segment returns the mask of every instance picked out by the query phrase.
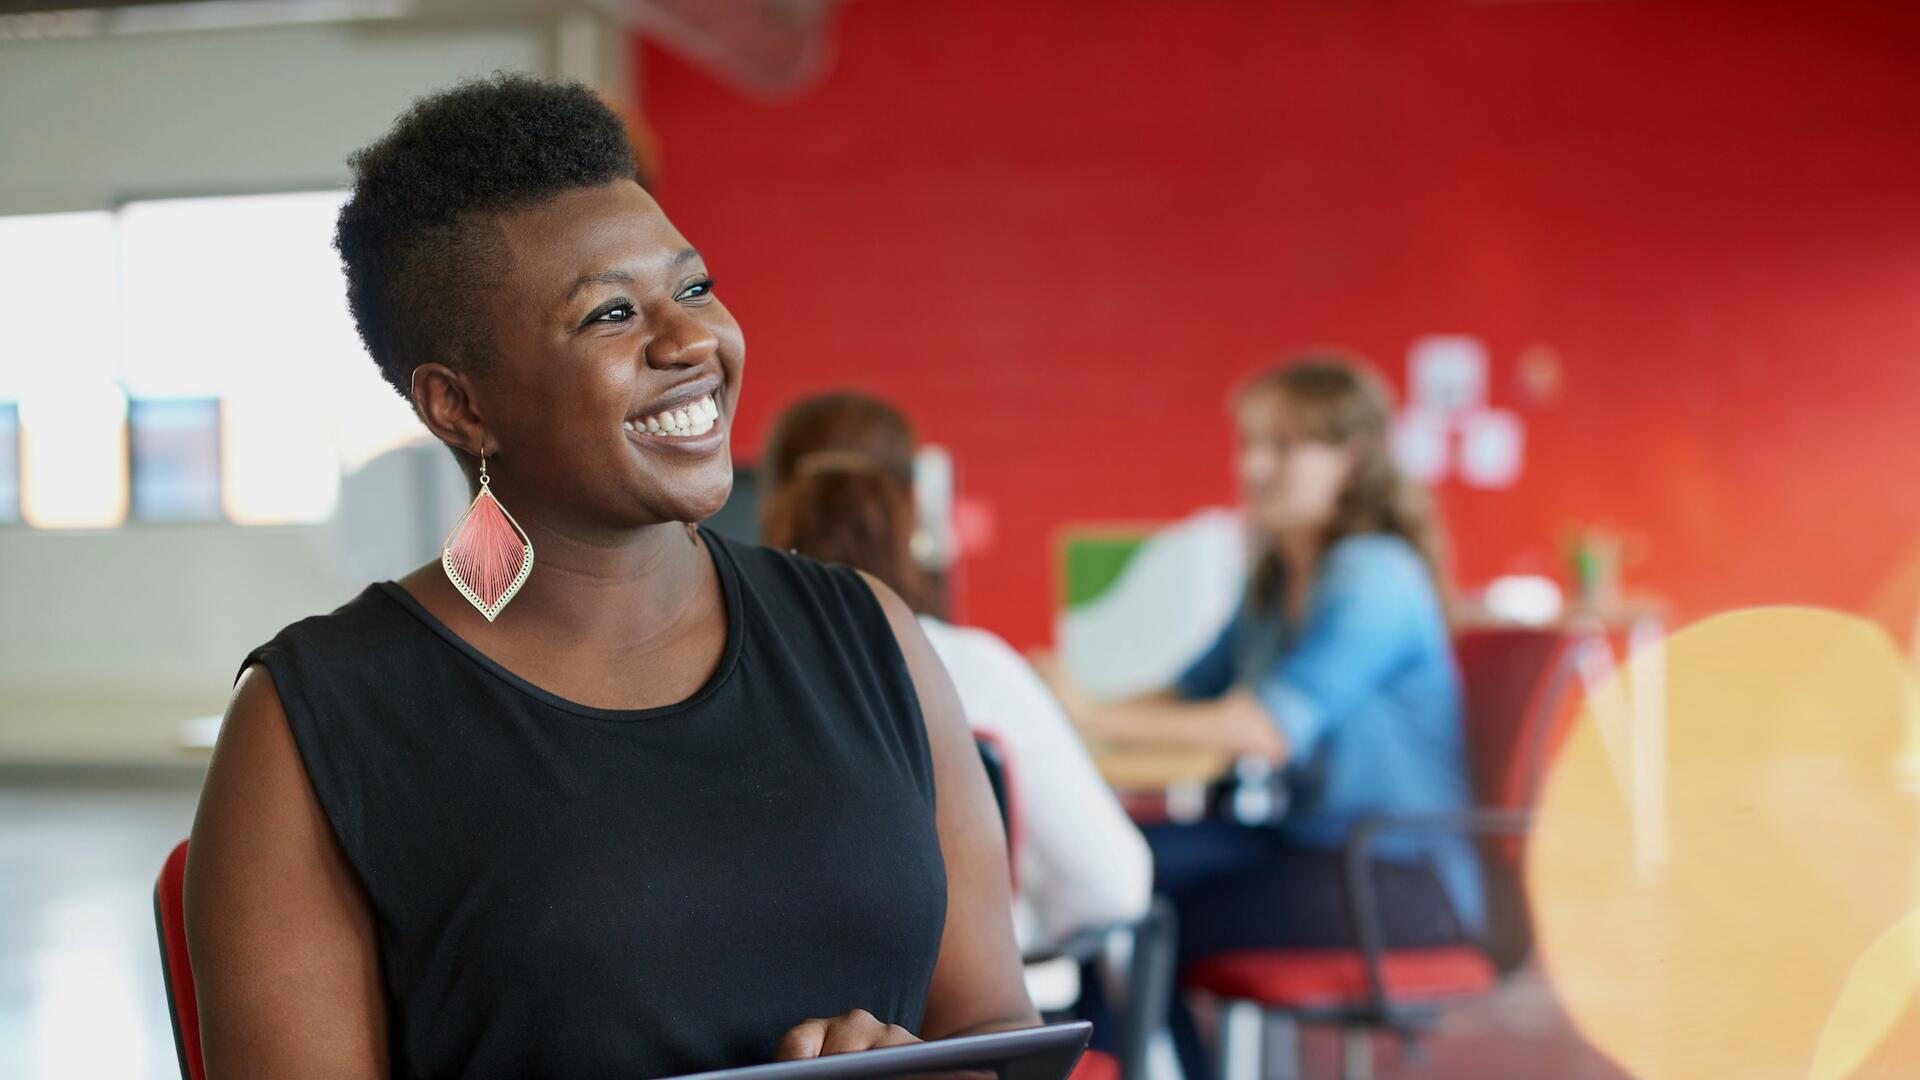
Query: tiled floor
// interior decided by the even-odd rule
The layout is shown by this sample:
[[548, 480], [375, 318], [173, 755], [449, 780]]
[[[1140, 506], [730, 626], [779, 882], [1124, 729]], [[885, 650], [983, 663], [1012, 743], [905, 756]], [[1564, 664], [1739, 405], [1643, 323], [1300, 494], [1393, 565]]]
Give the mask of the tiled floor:
[[168, 1080], [179, 1076], [162, 986], [152, 908], [152, 884], [166, 852], [188, 833], [198, 791], [198, 777], [189, 773], [104, 777], [0, 777], [0, 1076], [24, 1080]]
[[[1410, 1057], [1396, 1039], [1377, 1037], [1372, 1041], [1376, 1080], [1609, 1080], [1631, 1079], [1583, 1041], [1536, 970], [1528, 969], [1511, 978], [1502, 989], [1484, 1000], [1450, 1009], [1434, 1032], [1421, 1040]], [[1307, 1077], [1338, 1077], [1339, 1040], [1332, 1031], [1308, 1031], [1303, 1038], [1303, 1058]]]
[[[170, 1080], [178, 1075], [159, 971], [151, 904], [152, 884], [163, 856], [189, 829], [199, 782], [191, 774], [28, 778], [0, 774], [0, 1078], [7, 1080]], [[1379, 1080], [1624, 1080], [1623, 1075], [1582, 1043], [1539, 978], [1523, 976], [1484, 1003], [1454, 1010], [1411, 1061], [1392, 1040], [1374, 1040]], [[1337, 1040], [1328, 1032], [1308, 1030], [1303, 1041], [1309, 1076], [1336, 1076]]]

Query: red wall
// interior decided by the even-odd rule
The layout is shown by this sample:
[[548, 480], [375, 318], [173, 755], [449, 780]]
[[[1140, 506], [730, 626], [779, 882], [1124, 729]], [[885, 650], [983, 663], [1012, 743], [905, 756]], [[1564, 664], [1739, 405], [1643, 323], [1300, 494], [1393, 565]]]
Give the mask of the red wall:
[[995, 504], [998, 539], [968, 570], [964, 614], [1027, 645], [1050, 634], [1053, 532], [1068, 521], [1164, 518], [1232, 498], [1223, 398], [1235, 379], [1300, 345], [1340, 342], [1372, 355], [1398, 380], [1408, 340], [1425, 332], [1473, 332], [1492, 347], [1494, 403], [1517, 407], [1515, 356], [1542, 343], [1564, 358], [1564, 395], [1556, 405], [1523, 409], [1530, 443], [1523, 479], [1505, 492], [1441, 488], [1461, 580], [1560, 567], [1557, 544], [1577, 522], [1609, 523], [1634, 539], [1628, 584], [1665, 594], [1684, 617], [1756, 602], [1807, 602], [1867, 612], [1908, 628], [1920, 580], [1920, 4], [1594, 2], [1470, 3], [986, 0], [854, 0], [840, 15], [837, 64], [823, 85], [791, 104], [754, 104], [652, 48], [645, 51], [643, 99], [662, 146], [661, 201], [709, 261], [750, 342], [739, 454], [749, 460], [771, 413], [800, 393], [850, 384], [893, 398], [960, 457], [964, 486]]

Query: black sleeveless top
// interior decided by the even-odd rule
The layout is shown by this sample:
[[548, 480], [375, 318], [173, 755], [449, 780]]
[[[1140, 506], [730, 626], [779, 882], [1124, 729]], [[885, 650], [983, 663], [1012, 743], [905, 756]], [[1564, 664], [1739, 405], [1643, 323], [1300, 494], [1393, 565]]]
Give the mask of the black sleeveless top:
[[316, 795], [372, 903], [388, 1003], [395, 1077], [653, 1077], [768, 1061], [791, 1025], [860, 1008], [917, 1032], [945, 921], [945, 872], [935, 827], [931, 756], [916, 695], [885, 613], [855, 572], [725, 540], [703, 529], [726, 598], [727, 632], [723, 659], [706, 684], [682, 703], [639, 711], [577, 705], [518, 678], [455, 635], [395, 582], [376, 583], [333, 613], [296, 622], [247, 656], [270, 672]]

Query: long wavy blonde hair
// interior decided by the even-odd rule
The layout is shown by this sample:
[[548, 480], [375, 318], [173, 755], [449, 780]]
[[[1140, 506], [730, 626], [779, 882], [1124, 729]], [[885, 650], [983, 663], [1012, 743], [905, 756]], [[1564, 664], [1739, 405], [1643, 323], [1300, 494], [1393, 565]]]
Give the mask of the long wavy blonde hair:
[[[1406, 540], [1420, 555], [1444, 603], [1447, 596], [1443, 539], [1426, 493], [1403, 473], [1392, 457], [1390, 446], [1392, 415], [1391, 397], [1383, 382], [1359, 359], [1337, 353], [1321, 352], [1304, 355], [1252, 378], [1238, 392], [1242, 405], [1255, 396], [1277, 392], [1283, 394], [1311, 439], [1350, 449], [1354, 463], [1338, 498], [1334, 515], [1322, 537], [1322, 550], [1346, 536], [1376, 533], [1394, 534]], [[1283, 570], [1277, 551], [1264, 542], [1259, 547], [1249, 587], [1249, 605], [1258, 612], [1280, 606]]]

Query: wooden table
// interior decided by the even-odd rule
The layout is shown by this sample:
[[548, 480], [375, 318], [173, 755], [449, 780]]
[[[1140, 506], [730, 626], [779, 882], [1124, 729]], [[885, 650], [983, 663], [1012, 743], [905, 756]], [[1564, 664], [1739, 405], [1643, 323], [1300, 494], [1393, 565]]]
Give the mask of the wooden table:
[[1096, 767], [1107, 783], [1117, 791], [1161, 791], [1179, 784], [1207, 784], [1229, 771], [1233, 763], [1232, 756], [1221, 751], [1182, 747], [1099, 744], [1089, 747]]
[[1238, 759], [1223, 751], [1167, 746], [1095, 744], [1090, 749], [1096, 768], [1115, 791], [1127, 813], [1137, 824], [1190, 823], [1210, 817], [1247, 824], [1268, 823], [1284, 815], [1287, 801], [1285, 788], [1269, 764], [1257, 758]]

